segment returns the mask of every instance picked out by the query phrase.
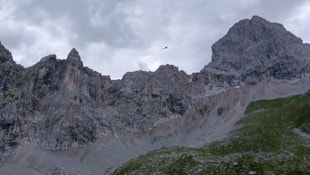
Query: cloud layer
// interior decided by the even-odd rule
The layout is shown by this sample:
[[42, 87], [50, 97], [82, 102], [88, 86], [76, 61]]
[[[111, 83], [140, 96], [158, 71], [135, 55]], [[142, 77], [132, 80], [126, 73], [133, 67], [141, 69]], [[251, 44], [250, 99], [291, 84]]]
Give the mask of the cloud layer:
[[[0, 40], [13, 54], [15, 60], [26, 67], [32, 65], [48, 54], [56, 54], [60, 58], [64, 59], [73, 46], [78, 49], [85, 65], [103, 74], [108, 75], [115, 79], [120, 78], [126, 71], [145, 70], [155, 71], [160, 64], [173, 64], [189, 73], [200, 71], [211, 60], [211, 45], [223, 36], [233, 24], [242, 19], [257, 15], [261, 16], [271, 21], [279, 22], [306, 42], [310, 42], [310, 35], [308, 31], [310, 24], [306, 21], [310, 21], [310, 2], [305, 0], [296, 1], [292, 0], [227, 0], [223, 1], [209, 0], [195, 0], [191, 1], [185, 0], [118, 0], [114, 1], [106, 0], [68, 0], [64, 1], [58, 0], [9, 0], [0, 0]], [[169, 49], [162, 49], [165, 45]]]

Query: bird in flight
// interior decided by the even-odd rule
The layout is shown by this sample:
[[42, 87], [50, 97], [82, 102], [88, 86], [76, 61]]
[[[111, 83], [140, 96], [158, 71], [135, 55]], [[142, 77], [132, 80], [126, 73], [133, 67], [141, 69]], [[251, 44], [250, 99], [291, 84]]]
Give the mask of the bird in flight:
[[163, 49], [168, 49], [168, 47], [166, 45], [165, 47], [161, 49], [165, 50]]

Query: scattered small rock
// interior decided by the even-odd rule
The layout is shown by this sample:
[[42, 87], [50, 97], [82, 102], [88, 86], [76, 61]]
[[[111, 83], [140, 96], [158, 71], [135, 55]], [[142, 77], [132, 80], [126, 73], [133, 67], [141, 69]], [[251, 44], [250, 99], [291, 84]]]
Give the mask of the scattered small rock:
[[256, 175], [258, 173], [255, 171], [251, 171], [247, 174], [250, 175]]

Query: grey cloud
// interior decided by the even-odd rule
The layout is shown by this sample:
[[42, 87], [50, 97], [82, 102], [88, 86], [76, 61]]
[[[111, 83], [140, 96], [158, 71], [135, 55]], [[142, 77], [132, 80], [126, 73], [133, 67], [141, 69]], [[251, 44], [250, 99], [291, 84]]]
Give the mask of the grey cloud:
[[[52, 22], [56, 19], [67, 17], [72, 24], [70, 31], [74, 32], [78, 37], [71, 40], [72, 44], [78, 47], [84, 47], [89, 42], [99, 42], [103, 40], [112, 46], [117, 47], [125, 47], [131, 44], [132, 42], [136, 42], [134, 34], [131, 29], [130, 24], [127, 23], [125, 14], [121, 11], [116, 10], [121, 1], [96, 1], [74, 0], [61, 1], [39, 0], [32, 0], [27, 3], [18, 4], [16, 11], [16, 16], [17, 20], [28, 21], [32, 24], [36, 25], [40, 25], [48, 19]], [[105, 21], [101, 24], [95, 25], [91, 23], [93, 16], [98, 16], [100, 21]]]
[[270, 1], [258, 1], [257, 5], [257, 9], [253, 12], [257, 12], [257, 15], [260, 15], [270, 19], [271, 20], [279, 21], [280, 20], [289, 16], [293, 9], [295, 8], [305, 1], [306, 0], [301, 0], [297, 1], [293, 0], [274, 0]]
[[11, 31], [5, 31], [5, 32], [0, 29], [0, 37], [4, 45], [7, 47], [13, 48], [18, 47], [18, 46], [21, 42], [25, 42], [29, 40], [22, 34], [24, 33], [19, 34], [21, 33], [9, 32]]

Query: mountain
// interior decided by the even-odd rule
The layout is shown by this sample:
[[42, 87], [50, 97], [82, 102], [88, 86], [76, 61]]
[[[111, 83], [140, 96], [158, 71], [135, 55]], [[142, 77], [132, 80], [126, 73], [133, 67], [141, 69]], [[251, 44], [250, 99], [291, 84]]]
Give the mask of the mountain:
[[281, 24], [275, 23], [271, 23], [260, 17], [254, 15], [252, 19], [241, 20], [232, 27], [224, 37], [215, 43], [212, 47], [212, 59], [211, 63], [204, 67], [204, 69], [200, 72], [212, 78], [208, 79], [210, 80], [216, 79], [219, 77], [231, 85], [239, 85], [240, 83], [253, 84], [263, 81], [278, 80], [287, 80], [299, 78], [309, 77], [309, 64], [310, 44], [303, 44], [302, 40], [286, 30]]
[[162, 65], [154, 72], [139, 71], [126, 73], [121, 80], [111, 80], [109, 76], [105, 76], [84, 66], [81, 57], [76, 49], [72, 49], [65, 60], [57, 59], [56, 55], [50, 55], [43, 58], [33, 66], [26, 68], [15, 63], [9, 51], [0, 42], [0, 172], [31, 174], [46, 174], [50, 173], [59, 174], [95, 174], [110, 173], [121, 164], [130, 159], [146, 152], [168, 146], [185, 146], [198, 147], [210, 142], [225, 139], [233, 128], [235, 123], [241, 118], [248, 104], [254, 100], [267, 99], [287, 96], [305, 92], [310, 88], [309, 74], [310, 70], [310, 44], [303, 44], [301, 39], [288, 32], [281, 24], [271, 23], [261, 17], [255, 16], [250, 19], [243, 20], [234, 25], [225, 36], [212, 46], [212, 61], [199, 72], [188, 75], [183, 71], [172, 65]]

